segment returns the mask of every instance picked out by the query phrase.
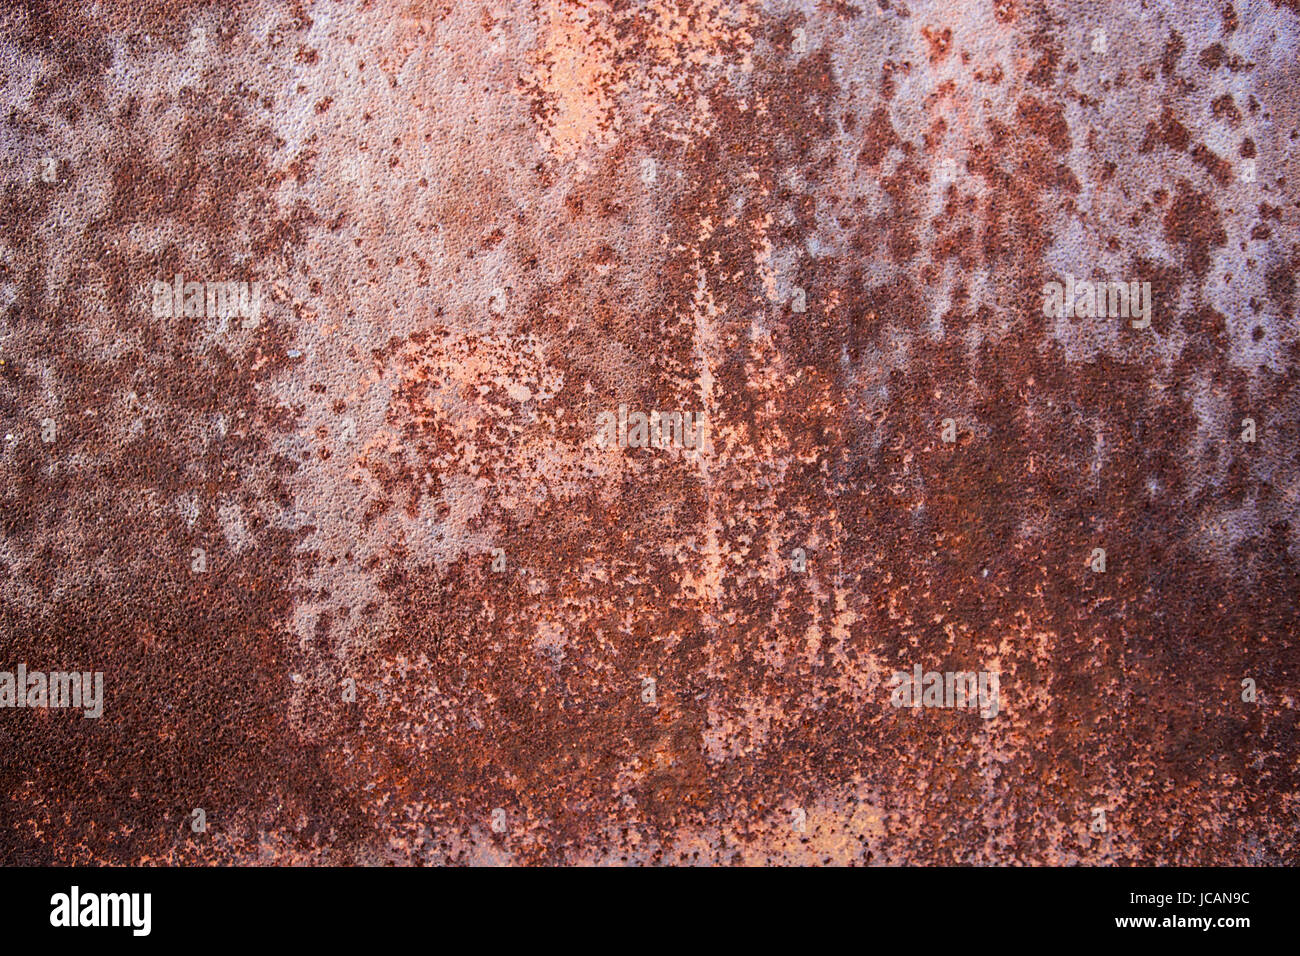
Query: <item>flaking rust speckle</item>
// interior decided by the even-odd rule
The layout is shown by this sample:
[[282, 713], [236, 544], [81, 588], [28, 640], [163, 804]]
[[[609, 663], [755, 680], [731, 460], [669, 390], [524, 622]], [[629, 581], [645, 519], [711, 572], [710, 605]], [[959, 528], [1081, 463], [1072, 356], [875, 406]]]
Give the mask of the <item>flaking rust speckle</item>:
[[[84, 6], [20, 1], [0, 13], [5, 153], [0, 199], [0, 668], [102, 670], [104, 715], [0, 707], [0, 861], [7, 863], [1297, 864], [1297, 561], [1300, 557], [1300, 240], [1300, 12], [1294, 3], [803, 2], [165, 3]], [[999, 712], [893, 705], [896, 672], [996, 672]], [[260, 283], [260, 316], [157, 315], [152, 288], [184, 281]], [[1149, 283], [1150, 321], [1045, 310], [1044, 288]], [[647, 448], [625, 439], [628, 416], [686, 412], [708, 425], [697, 444]], [[601, 415], [621, 420], [619, 441], [602, 440]]]

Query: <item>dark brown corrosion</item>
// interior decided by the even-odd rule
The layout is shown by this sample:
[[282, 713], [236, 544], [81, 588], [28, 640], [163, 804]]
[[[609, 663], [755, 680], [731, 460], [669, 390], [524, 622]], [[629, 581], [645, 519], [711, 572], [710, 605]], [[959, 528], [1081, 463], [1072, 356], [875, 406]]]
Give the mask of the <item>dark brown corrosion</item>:
[[[1193, 2], [1163, 13], [1132, 3], [531, 3], [154, 3], [11, 3], [0, 17], [5, 147], [0, 262], [0, 668], [102, 670], [104, 715], [0, 707], [0, 862], [357, 862], [1297, 863], [1298, 326], [1300, 9]], [[996, 717], [957, 707], [894, 707], [895, 672], [916, 668], [1000, 675]], [[260, 283], [260, 315], [154, 314], [154, 282]], [[1044, 286], [1148, 282], [1149, 327], [1117, 314], [1044, 314]], [[706, 450], [597, 438], [600, 415], [690, 413], [708, 421]]]

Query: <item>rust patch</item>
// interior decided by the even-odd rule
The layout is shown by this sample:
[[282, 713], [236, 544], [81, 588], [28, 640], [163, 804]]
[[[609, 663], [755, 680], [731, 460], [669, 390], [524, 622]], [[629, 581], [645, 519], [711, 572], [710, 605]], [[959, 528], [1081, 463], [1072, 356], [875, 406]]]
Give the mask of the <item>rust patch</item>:
[[[9, 863], [915, 863], [1296, 864], [1300, 353], [1296, 68], [1300, 10], [1203, 3], [1157, 12], [1138, 5], [652, 2], [199, 4], [150, 2], [82, 8], [27, 1], [0, 13], [7, 159], [0, 201], [0, 671], [85, 669], [105, 674], [104, 715], [0, 706], [0, 860]], [[999, 675], [998, 713], [896, 703], [898, 676], [916, 669]], [[258, 314], [212, 312], [229, 282], [259, 289]], [[182, 308], [160, 315], [159, 297], [180, 282]]]

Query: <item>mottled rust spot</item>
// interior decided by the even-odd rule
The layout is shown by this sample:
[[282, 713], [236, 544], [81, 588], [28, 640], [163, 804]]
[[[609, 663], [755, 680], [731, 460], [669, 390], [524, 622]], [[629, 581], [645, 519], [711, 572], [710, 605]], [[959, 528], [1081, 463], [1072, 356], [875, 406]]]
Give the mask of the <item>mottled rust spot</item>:
[[[0, 707], [0, 861], [7, 863], [953, 863], [1296, 864], [1300, 389], [1296, 270], [1300, 263], [1300, 6], [1037, 3], [763, 2], [209, 3], [136, 2], [14, 3], [0, 13], [6, 163], [0, 199], [0, 668], [103, 670], [105, 715]], [[1000, 714], [892, 706], [891, 678], [914, 667], [1000, 673]], [[262, 283], [260, 321], [153, 314], [151, 288], [176, 277]], [[704, 449], [602, 445], [596, 422], [618, 410], [702, 413]], [[1044, 286], [1149, 282], [1151, 321], [1045, 314]], [[205, 808], [209, 832], [190, 831], [192, 808]]]

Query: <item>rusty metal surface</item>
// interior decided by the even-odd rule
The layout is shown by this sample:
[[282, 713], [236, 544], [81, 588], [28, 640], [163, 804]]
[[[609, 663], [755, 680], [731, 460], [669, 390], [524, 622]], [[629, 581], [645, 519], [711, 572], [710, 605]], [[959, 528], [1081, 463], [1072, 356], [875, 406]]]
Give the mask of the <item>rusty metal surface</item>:
[[[0, 708], [0, 863], [1297, 863], [1297, 560], [1300, 556], [1300, 409], [1296, 269], [1300, 262], [1300, 7], [1294, 2], [719, 2], [32, 2], [0, 10], [4, 171], [0, 216], [0, 670], [102, 672], [102, 717], [48, 707]], [[916, 668], [998, 673], [999, 712], [894, 705], [893, 675]], [[1150, 319], [1046, 315], [1044, 286], [1067, 279], [1150, 284]], [[260, 316], [158, 315], [156, 282], [260, 282]], [[695, 412], [707, 425], [703, 449], [602, 440], [600, 421], [621, 409]]]

